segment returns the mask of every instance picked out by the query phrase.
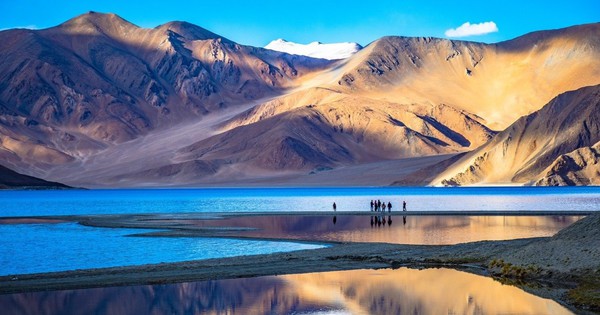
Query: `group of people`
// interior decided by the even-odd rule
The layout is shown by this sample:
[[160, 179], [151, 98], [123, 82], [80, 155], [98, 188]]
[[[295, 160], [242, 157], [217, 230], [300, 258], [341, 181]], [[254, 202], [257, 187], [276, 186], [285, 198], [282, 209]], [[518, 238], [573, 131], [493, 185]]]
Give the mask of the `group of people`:
[[[370, 203], [370, 209], [373, 213], [373, 211], [378, 212], [385, 212], [385, 211], [387, 207], [388, 212], [392, 212], [392, 204], [389, 200], [387, 204], [385, 202], [381, 202], [381, 200], [371, 200]], [[407, 205], [406, 201], [403, 201], [403, 211], [407, 211]], [[337, 206], [335, 202], [334, 201], [332, 206], [334, 211], [338, 210], [337, 209]]]
[[[371, 200], [370, 203], [370, 209], [371, 211], [380, 212], [385, 212], [387, 207], [388, 212], [392, 212], [392, 204], [389, 200], [387, 204], [387, 206], [385, 202], [381, 202], [381, 200]], [[407, 211], [406, 205], [406, 201], [403, 201], [403, 211]]]

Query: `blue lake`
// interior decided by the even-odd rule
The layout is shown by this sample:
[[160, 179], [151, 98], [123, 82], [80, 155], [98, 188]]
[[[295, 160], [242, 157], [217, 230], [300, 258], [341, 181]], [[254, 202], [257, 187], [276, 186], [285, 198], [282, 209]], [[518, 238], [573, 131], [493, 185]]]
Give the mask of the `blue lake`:
[[0, 191], [0, 217], [26, 216], [106, 214], [161, 213], [256, 212], [285, 211], [329, 211], [333, 202], [336, 201], [338, 211], [366, 211], [371, 199], [379, 199], [392, 202], [395, 210], [400, 210], [401, 202], [407, 200], [409, 210], [431, 211], [497, 210], [518, 211], [541, 210], [600, 210], [600, 187], [517, 187], [473, 188], [433, 188], [429, 187], [403, 188], [387, 188], [327, 188], [219, 189], [176, 189], [154, 190], [75, 190], [53, 191]]
[[[269, 226], [252, 219], [247, 223], [239, 219], [241, 226], [254, 228], [256, 232], [246, 235], [263, 238], [285, 238], [291, 240], [285, 242], [246, 239], [190, 237], [133, 237], [129, 235], [148, 231], [137, 229], [117, 229], [85, 227], [74, 223], [13, 224], [0, 224], [0, 275], [147, 264], [279, 252], [322, 247], [293, 240], [340, 241], [366, 241], [420, 244], [444, 244], [491, 239], [508, 239], [522, 237], [548, 236], [576, 221], [578, 217], [512, 218], [430, 217], [409, 218], [395, 217], [382, 226], [373, 223], [373, 217], [360, 217], [318, 218], [286, 218], [281, 221], [268, 219]], [[368, 211], [371, 198], [391, 201], [395, 206], [394, 211], [398, 211], [403, 200], [407, 200], [409, 210], [433, 211], [490, 210], [505, 210], [519, 212], [534, 210], [600, 210], [600, 187], [538, 188], [514, 188], [327, 188], [225, 189], [136, 190], [0, 191], [0, 217], [63, 215], [156, 214], [198, 214], [208, 218], [212, 212], [263, 212], [330, 211], [334, 200], [341, 211]]]
[[97, 228], [82, 226], [76, 223], [57, 223], [55, 224], [8, 224], [0, 225], [0, 275], [48, 272], [81, 269], [125, 266], [171, 262], [261, 254], [307, 249], [323, 248], [323, 245], [287, 242], [218, 238], [166, 237], [129, 237], [128, 235], [145, 232], [150, 230], [134, 229]]

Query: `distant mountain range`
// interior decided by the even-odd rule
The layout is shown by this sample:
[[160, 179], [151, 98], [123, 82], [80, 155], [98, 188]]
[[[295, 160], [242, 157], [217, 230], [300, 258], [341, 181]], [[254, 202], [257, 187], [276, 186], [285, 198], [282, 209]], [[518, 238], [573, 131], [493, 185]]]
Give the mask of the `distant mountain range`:
[[[266, 185], [314, 183], [314, 178], [326, 178], [330, 173], [348, 180], [343, 185], [371, 185], [373, 176], [348, 176], [367, 168], [378, 175], [377, 183], [457, 185], [500, 184], [581, 185], [598, 183], [598, 86], [600, 82], [600, 23], [528, 34], [510, 41], [488, 44], [431, 38], [384, 37], [363, 48], [350, 43], [331, 46], [315, 43], [304, 46], [277, 40], [268, 46], [291, 53], [241, 45], [187, 22], [171, 22], [152, 29], [140, 28], [115, 15], [90, 12], [52, 28], [41, 30], [8, 29], [0, 33], [0, 163], [20, 173], [81, 187], [111, 187], [228, 185]], [[429, 157], [462, 154], [446, 161]], [[322, 54], [312, 59], [310, 49]]]

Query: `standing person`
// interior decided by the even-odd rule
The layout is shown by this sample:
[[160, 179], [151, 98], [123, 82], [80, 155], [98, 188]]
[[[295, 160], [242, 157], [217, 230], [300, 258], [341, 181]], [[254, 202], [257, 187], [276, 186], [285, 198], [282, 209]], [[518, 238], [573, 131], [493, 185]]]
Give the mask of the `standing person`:
[[406, 208], [407, 204], [406, 201], [403, 201], [403, 211], [407, 211], [407, 206]]
[[392, 208], [392, 205], [390, 200], [388, 203], [388, 212], [391, 212]]
[[380, 210], [381, 208], [381, 206], [382, 204], [380, 200], [377, 201], [378, 207]]
[[333, 204], [333, 209], [335, 212], [337, 207], [335, 201]]
[[370, 205], [370, 210], [373, 211], [374, 204], [373, 200], [371, 200]]
[[384, 202], [383, 201], [382, 208], [382, 212], [385, 212], [386, 207], [386, 203]]

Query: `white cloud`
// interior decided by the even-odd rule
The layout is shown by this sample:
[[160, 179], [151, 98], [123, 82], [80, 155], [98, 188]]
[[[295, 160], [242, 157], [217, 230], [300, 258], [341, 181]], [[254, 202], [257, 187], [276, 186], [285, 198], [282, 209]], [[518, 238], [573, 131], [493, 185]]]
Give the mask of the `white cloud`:
[[448, 37], [463, 37], [481, 35], [487, 34], [499, 31], [496, 25], [493, 21], [489, 22], [485, 22], [477, 24], [470, 24], [470, 22], [466, 22], [459, 27], [455, 29], [450, 29], [446, 30], [445, 35]]

